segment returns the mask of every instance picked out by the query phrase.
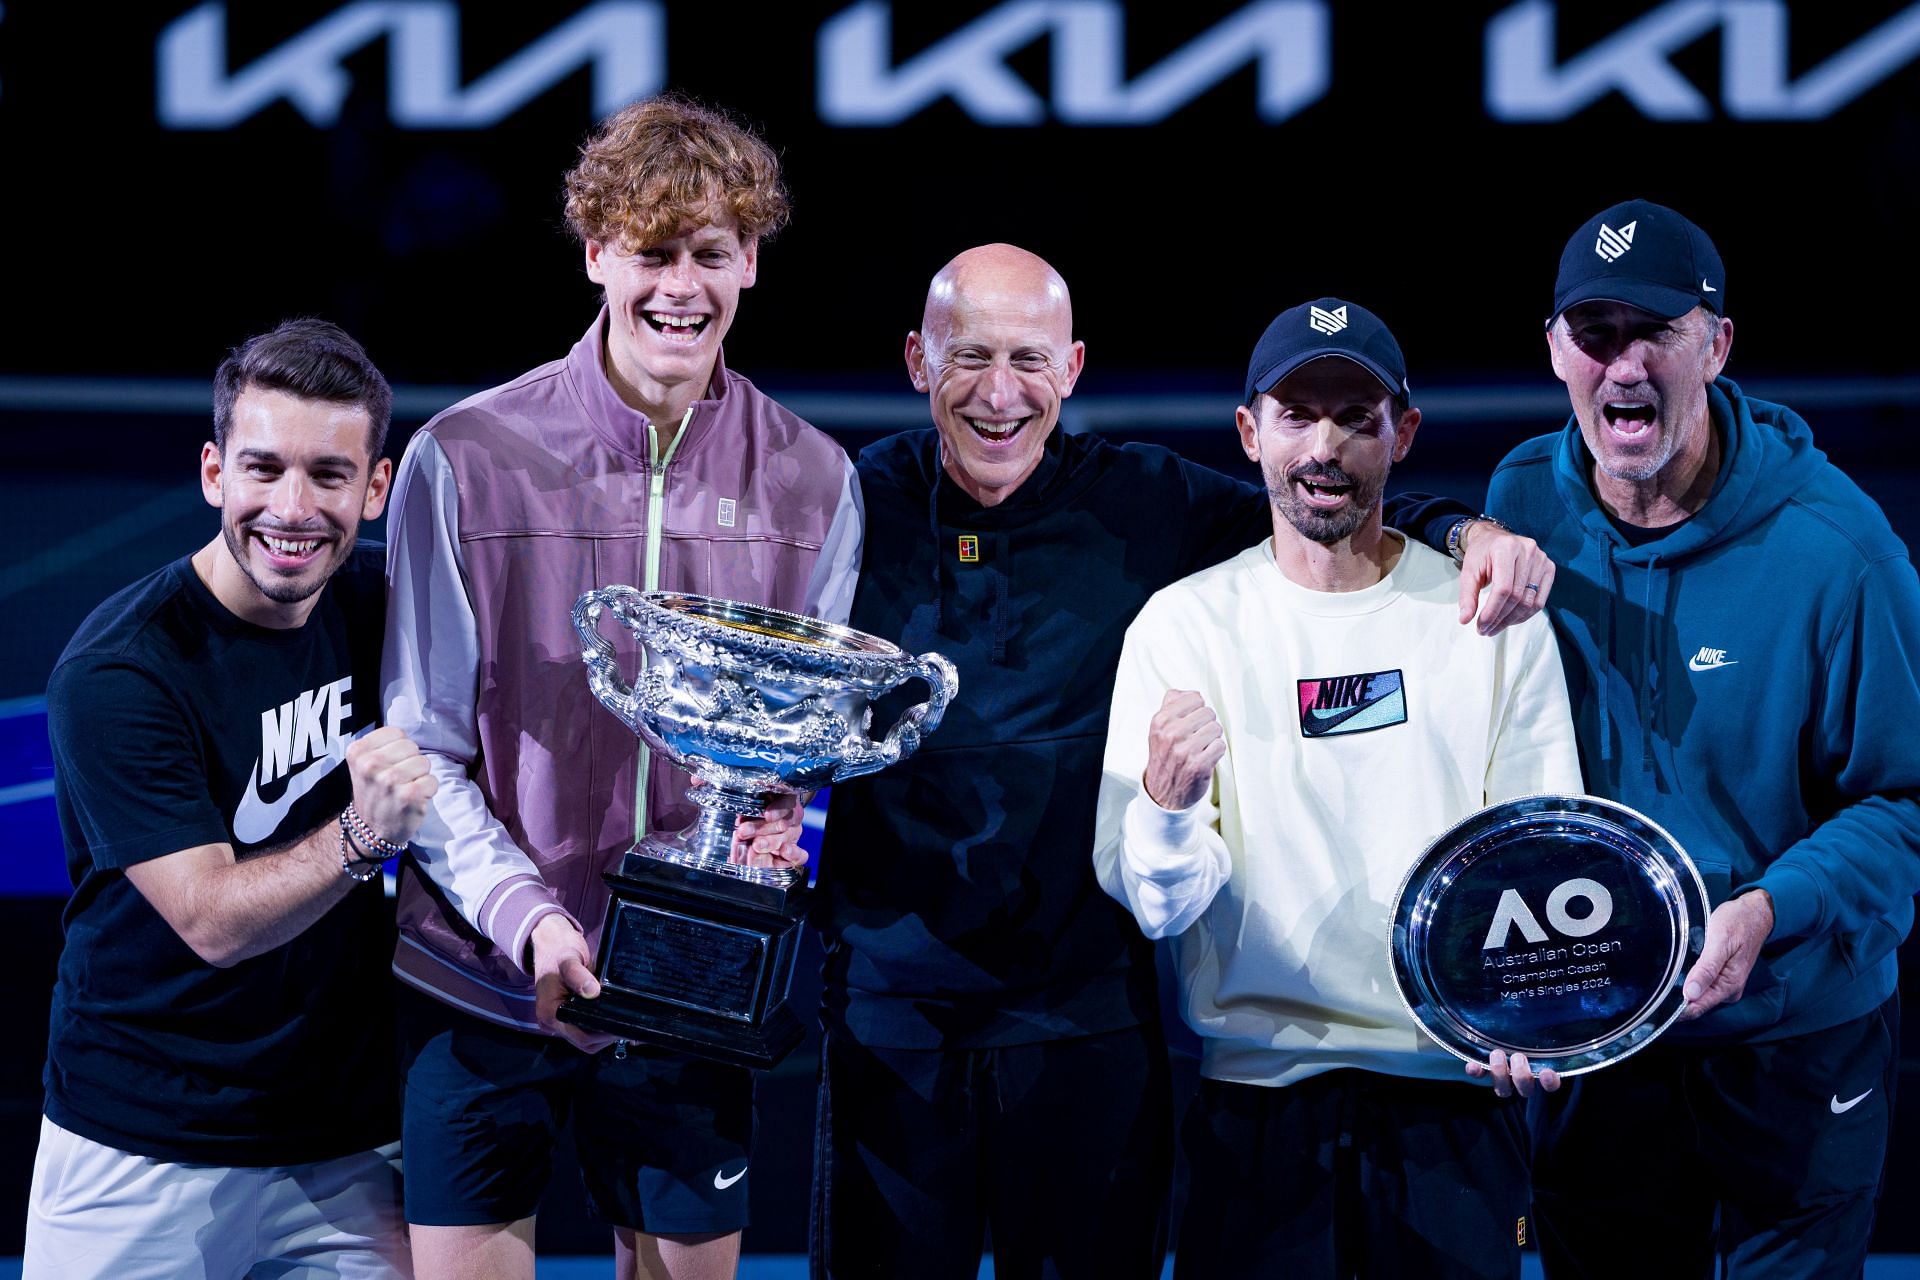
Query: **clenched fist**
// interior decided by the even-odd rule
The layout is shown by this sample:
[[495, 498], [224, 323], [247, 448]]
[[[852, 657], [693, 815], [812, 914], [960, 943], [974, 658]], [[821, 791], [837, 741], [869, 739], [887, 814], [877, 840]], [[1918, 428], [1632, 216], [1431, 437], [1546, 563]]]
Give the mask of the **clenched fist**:
[[438, 785], [420, 748], [397, 727], [385, 725], [351, 742], [345, 754], [353, 785], [353, 804], [364, 821], [381, 837], [398, 845], [408, 843], [421, 824]]
[[1196, 691], [1169, 690], [1149, 726], [1149, 754], [1144, 780], [1148, 795], [1165, 810], [1187, 809], [1207, 794], [1215, 767], [1226, 752], [1225, 734], [1216, 716]]

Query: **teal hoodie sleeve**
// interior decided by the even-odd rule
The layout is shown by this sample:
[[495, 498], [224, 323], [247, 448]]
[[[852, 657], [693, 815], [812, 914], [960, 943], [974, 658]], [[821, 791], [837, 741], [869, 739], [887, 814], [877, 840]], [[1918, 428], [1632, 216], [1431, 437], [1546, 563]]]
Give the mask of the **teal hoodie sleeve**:
[[1856, 972], [1893, 949], [1911, 926], [1914, 894], [1920, 890], [1920, 579], [1904, 554], [1891, 552], [1864, 565], [1826, 651], [1825, 678], [1809, 728], [1815, 775], [1831, 780], [1833, 815], [1782, 852], [1753, 884], [1772, 895], [1775, 916], [1773, 943], [1828, 933], [1840, 935]]

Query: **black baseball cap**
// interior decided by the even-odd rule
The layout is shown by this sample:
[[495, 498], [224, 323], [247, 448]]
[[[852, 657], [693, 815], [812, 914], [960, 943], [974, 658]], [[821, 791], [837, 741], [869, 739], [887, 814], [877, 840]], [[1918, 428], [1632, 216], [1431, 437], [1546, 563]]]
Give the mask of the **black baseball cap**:
[[1401, 348], [1384, 322], [1361, 306], [1336, 298], [1325, 297], [1282, 312], [1267, 328], [1256, 345], [1249, 364], [1242, 404], [1250, 404], [1302, 365], [1321, 357], [1336, 356], [1355, 362], [1379, 379], [1395, 397], [1410, 395]]
[[1724, 268], [1714, 243], [1699, 227], [1674, 210], [1645, 200], [1633, 200], [1613, 206], [1587, 221], [1564, 247], [1556, 281], [1551, 321], [1576, 303], [1599, 300], [1623, 302], [1669, 320], [1703, 305], [1717, 314], [1725, 315]]

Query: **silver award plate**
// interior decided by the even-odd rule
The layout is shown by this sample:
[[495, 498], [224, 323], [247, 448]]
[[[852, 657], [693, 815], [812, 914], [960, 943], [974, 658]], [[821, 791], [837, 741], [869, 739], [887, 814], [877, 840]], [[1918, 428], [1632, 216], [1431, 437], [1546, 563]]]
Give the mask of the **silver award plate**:
[[1709, 907], [1704, 884], [1689, 856], [1665, 830], [1630, 807], [1589, 796], [1541, 795], [1497, 803], [1462, 820], [1428, 846], [1402, 882], [1392, 909], [1392, 962], [1399, 993], [1416, 1023], [1441, 1046], [1467, 1062], [1485, 1062], [1493, 1050], [1525, 1053], [1534, 1066], [1572, 1076], [1604, 1066], [1643, 1048], [1682, 1013], [1684, 976], [1701, 951]]

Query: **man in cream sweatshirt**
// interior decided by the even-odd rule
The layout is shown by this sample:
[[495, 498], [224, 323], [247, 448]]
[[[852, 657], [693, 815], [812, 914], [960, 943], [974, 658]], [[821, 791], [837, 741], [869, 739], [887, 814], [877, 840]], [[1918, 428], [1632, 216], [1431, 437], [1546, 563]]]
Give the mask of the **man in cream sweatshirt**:
[[1184, 1016], [1204, 1042], [1201, 1088], [1182, 1132], [1193, 1178], [1176, 1252], [1180, 1276], [1518, 1276], [1529, 1196], [1523, 1116], [1505, 1095], [1555, 1083], [1520, 1060], [1489, 1063], [1497, 1088], [1476, 1084], [1416, 1027], [1393, 988], [1388, 907], [1404, 873], [1433, 837], [1478, 808], [1517, 796], [1583, 789], [1555, 637], [1538, 617], [1489, 639], [1457, 626], [1458, 571], [1448, 558], [1382, 527], [1380, 498], [1392, 465], [1406, 456], [1418, 427], [1398, 342], [1376, 317], [1353, 303], [1327, 297], [1280, 314], [1255, 348], [1237, 424], [1245, 453], [1260, 465], [1272, 501], [1273, 538], [1156, 594], [1127, 631], [1110, 720], [1095, 861], [1102, 887], [1129, 907], [1148, 936], [1173, 938]]

